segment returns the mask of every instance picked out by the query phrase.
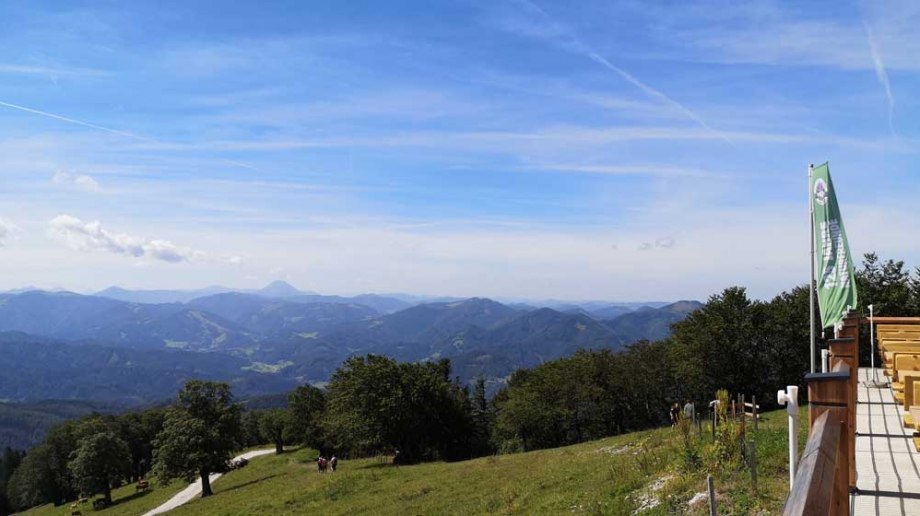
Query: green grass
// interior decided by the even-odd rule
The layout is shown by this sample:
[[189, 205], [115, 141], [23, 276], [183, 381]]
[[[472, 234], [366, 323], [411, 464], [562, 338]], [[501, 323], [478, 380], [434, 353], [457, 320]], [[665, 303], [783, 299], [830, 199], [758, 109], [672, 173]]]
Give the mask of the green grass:
[[[189, 485], [186, 481], [175, 480], [164, 486], [160, 485], [151, 479], [150, 483], [151, 487], [145, 493], [137, 493], [134, 483], [112, 490], [113, 506], [95, 512], [92, 507], [92, 500], [101, 497], [101, 495], [89, 497], [90, 502], [77, 506], [84, 515], [95, 514], [107, 516], [135, 516], [140, 515], [160, 505]], [[71, 515], [70, 505], [72, 501], [57, 507], [50, 504], [34, 508], [22, 513], [31, 516], [50, 516]], [[244, 450], [248, 451], [268, 448], [270, 446], [261, 446]]]
[[[137, 493], [133, 483], [113, 490], [112, 495], [113, 505], [103, 510], [94, 511], [92, 507], [92, 500], [100, 496], [91, 497], [89, 503], [78, 505], [79, 509], [84, 515], [97, 514], [108, 516], [136, 516], [155, 508], [189, 485], [183, 481], [174, 481], [164, 487], [153, 482], [152, 488], [145, 493]], [[56, 507], [50, 504], [32, 509], [23, 513], [32, 516], [58, 516], [71, 514], [70, 503]]]
[[[665, 515], [670, 510], [687, 514], [709, 514], [706, 502], [688, 508], [687, 503], [695, 493], [705, 491], [706, 474], [714, 475], [719, 514], [779, 513], [787, 492], [786, 411], [766, 413], [756, 434], [748, 427], [748, 436], [756, 441], [759, 483], [755, 492], [748, 470], [716, 467], [710, 451], [711, 437], [705, 424], [702, 435], [693, 434], [693, 443], [701, 449], [702, 466], [689, 471], [681, 467], [682, 445], [677, 431], [667, 428], [633, 433], [567, 447], [519, 454], [494, 456], [454, 463], [441, 462], [399, 467], [388, 466], [383, 459], [340, 460], [338, 473], [317, 474], [314, 450], [296, 449], [283, 454], [255, 457], [245, 469], [229, 473], [213, 484], [214, 496], [195, 500], [169, 513], [178, 515], [322, 514], [556, 514], [560, 513], [631, 514], [645, 497], [660, 504], [642, 514]], [[113, 495], [119, 504], [99, 514], [141, 514], [180, 489], [180, 483], [128, 501], [118, 500], [134, 493], [121, 489]], [[800, 446], [804, 446], [808, 414], [803, 410], [800, 428]], [[54, 510], [44, 507], [28, 514], [65, 514], [65, 506]], [[663, 478], [661, 489], [650, 490], [650, 485]]]

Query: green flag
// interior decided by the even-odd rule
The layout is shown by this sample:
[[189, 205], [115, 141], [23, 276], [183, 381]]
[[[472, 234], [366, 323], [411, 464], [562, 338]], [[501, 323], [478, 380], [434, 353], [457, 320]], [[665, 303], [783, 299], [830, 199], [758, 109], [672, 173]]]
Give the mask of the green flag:
[[835, 192], [827, 163], [814, 167], [811, 179], [811, 193], [814, 222], [816, 284], [822, 327], [832, 326], [841, 320], [848, 309], [856, 308], [857, 300], [857, 291], [852, 260]]

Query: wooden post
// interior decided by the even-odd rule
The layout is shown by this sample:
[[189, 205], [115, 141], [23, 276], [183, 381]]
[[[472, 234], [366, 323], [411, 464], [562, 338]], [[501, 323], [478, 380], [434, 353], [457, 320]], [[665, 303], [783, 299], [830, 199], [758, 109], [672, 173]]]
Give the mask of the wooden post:
[[746, 419], [745, 398], [745, 394], [739, 394], [739, 406], [741, 421], [741, 456], [744, 461], [748, 461], [746, 430]]
[[755, 493], [757, 492], [757, 470], [756, 451], [755, 440], [753, 439], [748, 443], [749, 447], [749, 459], [751, 474], [752, 485]]
[[757, 407], [756, 396], [752, 396], [752, 409], [753, 419], [754, 431], [756, 435], [758, 428], [758, 412]]
[[710, 516], [716, 516], [716, 505], [714, 485], [713, 479], [712, 475], [707, 475], [707, 489], [708, 493], [709, 511]]
[[858, 382], [858, 364], [859, 326], [861, 319], [851, 310], [843, 320], [843, 328], [839, 333], [839, 337], [828, 342], [831, 355], [831, 367], [840, 362], [846, 363], [851, 373], [848, 382], [848, 418], [845, 436], [848, 443], [848, 460], [849, 464], [848, 483], [850, 489], [856, 489], [855, 441], [856, 423], [856, 406]]
[[717, 410], [714, 408], [710, 409], [711, 417], [711, 428], [712, 442], [715, 443], [716, 437], [717, 414]]
[[[827, 513], [837, 515], [849, 515], [849, 502], [851, 443], [848, 433], [850, 398], [850, 377], [855, 373], [844, 360], [838, 360], [830, 373], [807, 374], [805, 378], [808, 383], [810, 435], [809, 442], [813, 441], [812, 437], [817, 429], [815, 425], [819, 418], [830, 428], [821, 432], [837, 435], [835, 459], [831, 465], [835, 467], [834, 472], [826, 471], [822, 474], [834, 477], [830, 482], [832, 491]], [[829, 443], [825, 442], [822, 453], [827, 455]]]

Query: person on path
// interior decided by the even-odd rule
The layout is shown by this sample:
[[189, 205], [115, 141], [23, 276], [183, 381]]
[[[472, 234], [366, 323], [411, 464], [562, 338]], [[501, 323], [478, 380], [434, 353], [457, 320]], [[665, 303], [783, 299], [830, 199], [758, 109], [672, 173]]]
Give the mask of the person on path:
[[688, 419], [691, 423], [695, 421], [695, 408], [693, 403], [689, 400], [685, 400], [685, 403], [683, 409], [683, 414], [684, 418]]
[[680, 415], [680, 405], [676, 400], [672, 405], [670, 412], [670, 418], [672, 427], [677, 425], [679, 421]]

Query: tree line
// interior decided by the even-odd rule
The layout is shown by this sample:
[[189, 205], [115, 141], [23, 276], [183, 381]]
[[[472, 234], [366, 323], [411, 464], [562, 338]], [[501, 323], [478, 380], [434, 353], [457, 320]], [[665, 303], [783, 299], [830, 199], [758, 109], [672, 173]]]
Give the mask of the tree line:
[[[227, 383], [188, 381], [171, 406], [115, 415], [91, 415], [53, 427], [40, 445], [22, 455], [11, 451], [0, 459], [0, 512], [51, 502], [62, 503], [83, 494], [98, 493], [111, 502], [111, 487], [142, 478], [201, 480], [204, 497], [211, 493], [207, 474], [225, 470], [232, 455], [240, 449], [271, 443], [279, 454], [292, 443], [343, 457], [397, 453], [400, 461], [458, 460], [495, 453], [505, 453], [559, 446], [666, 424], [667, 408], [672, 401], [693, 401], [702, 409], [719, 389], [755, 396], [765, 410], [773, 407], [775, 390], [789, 384], [801, 384], [809, 366], [808, 288], [802, 285], [766, 301], [751, 300], [743, 287], [731, 287], [709, 298], [703, 306], [672, 326], [672, 336], [657, 342], [637, 342], [620, 351], [588, 350], [529, 369], [516, 371], [492, 399], [487, 399], [485, 381], [480, 378], [468, 387], [452, 376], [449, 360], [404, 364], [385, 357], [372, 355], [348, 358], [337, 370], [324, 390], [307, 384], [288, 394], [286, 408], [245, 411], [233, 398]], [[860, 304], [874, 304], [876, 315], [920, 315], [920, 268], [908, 272], [901, 261], [882, 261], [874, 254], [867, 254], [857, 276]]]

